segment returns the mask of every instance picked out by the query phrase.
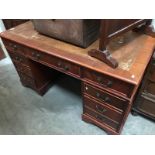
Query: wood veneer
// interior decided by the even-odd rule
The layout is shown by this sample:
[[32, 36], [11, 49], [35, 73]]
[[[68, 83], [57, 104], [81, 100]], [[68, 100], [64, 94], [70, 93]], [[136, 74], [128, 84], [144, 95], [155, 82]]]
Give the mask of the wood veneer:
[[[85, 49], [57, 40], [48, 37], [40, 34], [35, 30], [31, 22], [26, 23], [4, 32], [0, 34], [5, 45], [8, 50], [13, 62], [17, 68], [22, 84], [32, 88], [40, 94], [44, 94], [49, 87], [50, 82], [53, 82], [53, 78], [58, 76], [56, 71], [62, 72], [73, 77], [80, 79], [82, 82], [82, 92], [84, 107], [82, 117], [84, 121], [93, 123], [111, 134], [120, 134], [124, 124], [131, 109], [132, 103], [147, 66], [152, 55], [155, 45], [155, 39], [144, 34], [139, 34], [131, 32], [124, 34], [125, 41], [123, 45], [119, 46], [117, 39], [110, 43], [108, 47], [112, 52], [113, 57], [119, 62], [118, 68], [114, 69], [102, 62], [88, 55], [88, 51], [93, 48], [97, 48], [99, 41], [97, 41]], [[24, 58], [27, 61], [20, 61], [20, 59], [12, 56], [12, 54], [17, 55]], [[104, 115], [99, 112], [103, 110], [106, 106], [110, 112], [104, 113]], [[29, 69], [28, 72], [22, 69], [26, 64]], [[90, 91], [85, 91], [85, 86], [89, 86]], [[97, 111], [95, 104], [100, 105], [98, 111]], [[106, 100], [105, 95], [108, 95], [109, 100]], [[49, 72], [50, 67], [53, 71]], [[18, 67], [20, 63], [22, 67]], [[32, 76], [31, 76], [29, 71], [31, 71]], [[15, 62], [18, 61], [18, 64]]]

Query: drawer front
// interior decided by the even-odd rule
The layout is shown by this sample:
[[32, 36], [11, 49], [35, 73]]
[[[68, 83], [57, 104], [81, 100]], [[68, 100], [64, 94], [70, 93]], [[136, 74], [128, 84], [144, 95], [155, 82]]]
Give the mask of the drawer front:
[[36, 87], [34, 79], [31, 78], [26, 75], [21, 73], [22, 74], [19, 74], [22, 84], [25, 86], [35, 89]]
[[144, 94], [145, 95], [142, 94], [139, 98], [138, 103], [139, 101], [138, 105], [137, 109], [138, 107], [138, 109], [146, 114], [151, 116], [155, 118], [155, 99], [152, 98]]
[[27, 66], [29, 66], [28, 63], [28, 62], [27, 58], [17, 53], [13, 52], [9, 52], [10, 58], [11, 56], [12, 61], [14, 61], [18, 63], [21, 63]]
[[14, 65], [15, 65], [16, 69], [18, 72], [19, 74], [20, 72], [25, 74], [33, 78], [32, 72], [30, 68], [24, 65], [23, 64], [16, 61], [13, 61]]
[[145, 93], [149, 93], [153, 95], [155, 95], [155, 82], [153, 82], [149, 80], [147, 80], [143, 89], [143, 90]]
[[89, 85], [90, 84], [84, 84], [83, 88], [84, 93], [89, 95], [100, 101], [102, 103], [113, 106], [115, 108], [120, 111], [125, 111], [128, 105], [128, 101], [124, 99], [118, 97], [108, 93], [102, 90], [101, 90]]
[[25, 46], [12, 41], [6, 39], [2, 39], [5, 46], [8, 51], [14, 52], [24, 55], [26, 54], [25, 47]]
[[122, 95], [126, 96], [130, 98], [132, 94], [134, 87], [134, 85], [127, 83], [117, 79], [113, 78], [109, 76], [105, 75], [89, 70], [85, 69], [83, 73], [83, 77], [88, 81], [93, 82], [96, 84], [97, 84], [101, 87], [106, 88], [106, 89], [116, 91], [116, 92], [121, 94]]
[[88, 108], [84, 108], [84, 114], [88, 115], [88, 116], [93, 118], [94, 120], [107, 126], [115, 130], [117, 130], [119, 126], [120, 125], [115, 122], [103, 116], [98, 113], [97, 113], [94, 111]]
[[61, 71], [62, 72], [69, 74], [71, 74], [76, 77], [80, 77], [80, 67], [74, 64], [69, 62], [56, 57], [50, 55], [45, 53], [42, 53], [33, 49], [31, 49], [30, 51], [29, 49], [28, 55], [30, 58], [36, 61], [41, 62], [48, 65], [52, 66], [57, 69]]
[[84, 105], [87, 109], [87, 107], [92, 109], [94, 110], [98, 113], [99, 113], [105, 117], [113, 120], [118, 123], [121, 122], [123, 115], [121, 112], [115, 111], [111, 109], [111, 108], [104, 104], [101, 104], [101, 103], [91, 99], [85, 96], [84, 97]]
[[152, 63], [154, 64], [151, 64], [150, 70], [148, 74], [148, 78], [152, 81], [155, 82], [155, 62]]

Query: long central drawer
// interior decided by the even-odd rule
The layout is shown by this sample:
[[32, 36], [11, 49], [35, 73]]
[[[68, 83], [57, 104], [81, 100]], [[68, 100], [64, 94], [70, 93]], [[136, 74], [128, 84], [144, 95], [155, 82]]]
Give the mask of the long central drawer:
[[32, 59], [39, 62], [43, 63], [60, 71], [73, 76], [79, 78], [80, 78], [80, 66], [77, 65], [57, 57], [49, 55], [50, 54], [43, 53], [34, 49], [32, 49], [28, 48], [27, 51], [27, 56]]

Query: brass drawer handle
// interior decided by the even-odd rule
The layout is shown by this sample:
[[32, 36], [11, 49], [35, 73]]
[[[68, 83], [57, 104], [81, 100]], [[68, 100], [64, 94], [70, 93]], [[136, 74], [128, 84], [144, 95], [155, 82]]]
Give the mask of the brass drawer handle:
[[65, 65], [67, 66], [64, 66], [64, 70], [67, 71], [69, 70], [69, 66]]
[[22, 58], [21, 58], [17, 56], [16, 55], [15, 60], [16, 60], [20, 62], [22, 62]]
[[42, 57], [41, 56], [38, 52], [36, 55], [36, 59], [38, 60]]
[[110, 97], [106, 96], [106, 97], [101, 96], [101, 94], [97, 92], [96, 95], [97, 98], [103, 100], [105, 102], [111, 102]]
[[32, 52], [32, 56], [34, 57], [35, 56], [35, 52]]
[[108, 110], [107, 109], [103, 108], [101, 108], [97, 105], [96, 106], [96, 110], [99, 112], [104, 113]]
[[110, 80], [108, 80], [107, 84], [105, 81], [105, 85], [101, 77], [97, 77], [97, 81], [102, 85], [105, 87], [111, 87], [113, 84], [114, 83]]
[[62, 66], [62, 62], [58, 62], [57, 66], [58, 65], [60, 68]]
[[113, 82], [109, 80], [108, 79], [107, 86], [107, 87], [111, 87], [113, 84]]
[[39, 60], [41, 57], [42, 56], [38, 53], [32, 52], [32, 57], [36, 58], [36, 60]]

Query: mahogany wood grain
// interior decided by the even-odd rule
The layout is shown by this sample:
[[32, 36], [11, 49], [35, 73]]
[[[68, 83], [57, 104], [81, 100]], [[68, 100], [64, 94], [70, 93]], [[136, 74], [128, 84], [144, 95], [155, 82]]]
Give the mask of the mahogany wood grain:
[[[124, 33], [125, 42], [120, 45], [116, 37], [107, 47], [112, 51], [112, 56], [119, 62], [119, 66], [115, 69], [113, 69], [104, 63], [88, 55], [88, 51], [93, 48], [97, 48], [99, 45], [99, 41], [97, 41], [85, 49], [44, 36], [35, 31], [31, 22], [28, 22], [0, 34], [5, 45], [17, 70], [23, 85], [30, 87], [42, 95], [46, 92], [50, 85], [58, 75], [58, 71], [79, 79], [83, 82], [82, 88], [83, 104], [83, 112], [82, 119], [88, 122], [90, 122], [102, 128], [111, 134], [120, 134], [126, 120], [131, 109], [132, 104], [146, 68], [152, 55], [155, 45], [155, 39], [144, 34], [140, 34], [133, 32]], [[107, 112], [104, 114], [97, 110], [106, 108]], [[95, 109], [97, 104], [99, 109]]]
[[[107, 46], [111, 40], [112, 39], [116, 37], [121, 36], [122, 40], [118, 41], [121, 43], [123, 42], [123, 38], [121, 35], [126, 32], [133, 29], [134, 28], [138, 27], [137, 26], [146, 25], [148, 25], [144, 27], [147, 27], [151, 20], [147, 19], [102, 19], [101, 22], [100, 38], [99, 45], [99, 49], [93, 49], [88, 52], [89, 55], [98, 59], [105, 63], [111, 67], [114, 68], [118, 67], [118, 63], [119, 63], [116, 59], [112, 57], [111, 52], [111, 51], [107, 49]], [[150, 28], [149, 31], [151, 31]]]
[[119, 60], [119, 65], [117, 69], [113, 69], [102, 62], [91, 57], [88, 54], [89, 49], [97, 48], [99, 43], [98, 41], [94, 42], [92, 45], [85, 49], [68, 44], [61, 41], [56, 40], [39, 34], [34, 29], [31, 22], [26, 23], [21, 25], [12, 30], [7, 31], [0, 34], [3, 39], [5, 38], [29, 47], [57, 57], [62, 58], [68, 61], [93, 70], [102, 73], [109, 75], [127, 82], [132, 83], [136, 85], [141, 81], [141, 78], [151, 57], [153, 49], [154, 49], [155, 45], [154, 46], [155, 39], [146, 35], [142, 34], [133, 33], [131, 32], [124, 35], [126, 42], [122, 45], [118, 44], [116, 39], [110, 43], [109, 47], [111, 50], [112, 55], [118, 62]]

